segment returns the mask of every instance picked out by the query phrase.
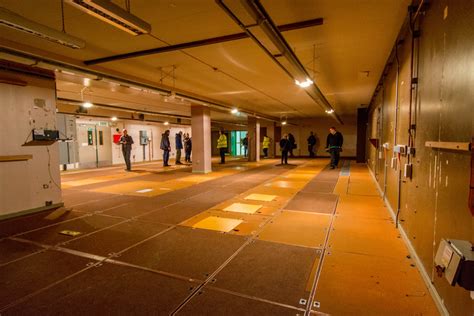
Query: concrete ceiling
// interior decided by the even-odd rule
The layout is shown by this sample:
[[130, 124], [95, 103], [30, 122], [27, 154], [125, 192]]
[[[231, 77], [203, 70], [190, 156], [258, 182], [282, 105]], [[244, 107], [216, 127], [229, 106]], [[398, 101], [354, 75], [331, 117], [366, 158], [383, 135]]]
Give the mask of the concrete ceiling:
[[[369, 102], [407, 11], [410, 0], [262, 0], [263, 5], [277, 25], [318, 18], [324, 18], [325, 24], [282, 33], [310, 74], [314, 74], [314, 80], [339, 115], [353, 115], [358, 107]], [[234, 41], [165, 53], [104, 63], [90, 68], [138, 78], [152, 83], [217, 101], [229, 105], [275, 117], [287, 116], [291, 118], [325, 116], [322, 109], [300, 88], [249, 38]], [[81, 65], [83, 61], [124, 53], [176, 44], [242, 32], [240, 28], [225, 14], [213, 0], [169, 0], [163, 1], [131, 0], [131, 12], [152, 25], [152, 34], [134, 37], [65, 3], [65, 29], [67, 33], [86, 41], [86, 47], [77, 51], [5, 27], [0, 27], [0, 34], [5, 46], [38, 53], [46, 57], [65, 60]], [[137, 91], [132, 92], [110, 84], [84, 82], [83, 78], [79, 78], [63, 75], [58, 81], [59, 96], [79, 100], [80, 92], [85, 86], [90, 86], [85, 91], [97, 102], [116, 104], [128, 107], [144, 107], [148, 109], [172, 114], [189, 115], [190, 104], [163, 102], [163, 96]], [[0, 6], [41, 24], [60, 30], [62, 26], [60, 1], [46, 0], [0, 0]], [[176, 66], [174, 80], [169, 76], [161, 80], [163, 71], [169, 71]], [[116, 0], [115, 3], [124, 7], [125, 1]]]

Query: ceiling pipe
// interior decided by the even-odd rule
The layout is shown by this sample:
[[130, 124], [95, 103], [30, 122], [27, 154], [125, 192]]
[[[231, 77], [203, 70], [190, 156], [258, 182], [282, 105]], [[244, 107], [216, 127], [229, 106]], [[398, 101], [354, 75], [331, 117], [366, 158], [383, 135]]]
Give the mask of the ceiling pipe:
[[[27, 61], [33, 62], [35, 67], [36, 66], [40, 68], [43, 67], [54, 70], [63, 70], [70, 71], [85, 75], [91, 75], [97, 78], [104, 79], [129, 86], [134, 86], [162, 93], [166, 95], [172, 95], [175, 91], [158, 87], [152, 85], [115, 76], [70, 64], [57, 61], [40, 56], [35, 55], [5, 47], [1, 47], [0, 52], [15, 57], [19, 57]], [[208, 100], [183, 93], [177, 92], [174, 94], [188, 100], [199, 103], [223, 112], [230, 112], [235, 106], [226, 105], [213, 101]], [[270, 121], [279, 122], [279, 119], [243, 109], [238, 110], [245, 114], [255, 116]]]
[[[280, 32], [262, 5], [259, 0], [242, 0], [241, 2], [243, 7], [247, 12], [255, 21], [255, 25], [247, 26], [242, 22], [222, 0], [216, 0], [216, 3], [228, 14], [230, 18], [244, 30], [248, 35], [285, 73], [293, 79], [293, 81], [298, 80], [302, 82], [311, 77]], [[343, 123], [339, 116], [335, 113], [334, 109], [322, 93], [318, 86], [314, 82], [304, 90], [317, 104], [321, 106], [323, 110], [331, 112], [329, 115], [342, 125]], [[252, 33], [250, 29], [258, 25], [273, 44], [279, 50], [279, 54], [274, 54], [260, 42], [256, 36]], [[276, 58], [283, 57], [289, 62], [293, 69], [288, 69]]]
[[[83, 61], [87, 65], [92, 65], [126, 59], [140, 57], [157, 54], [176, 51], [186, 49], [205, 46], [248, 38], [248, 34], [241, 32], [243, 33], [238, 33], [221, 36], [188, 42], [173, 45], [126, 53]], [[306, 20], [298, 22], [277, 26], [279, 31], [283, 32], [321, 25], [323, 24], [323, 18], [315, 18], [317, 19]]]
[[[147, 110], [143, 110], [130, 108], [119, 106], [105, 104], [101, 103], [91, 102], [94, 106], [94, 107], [111, 109], [125, 112], [141, 114], [152, 115], [156, 116], [165, 117], [185, 119], [191, 119], [191, 117], [185, 115], [171, 114], [158, 112]], [[83, 102], [71, 99], [61, 98], [56, 98], [59, 103], [77, 106], [81, 106]]]

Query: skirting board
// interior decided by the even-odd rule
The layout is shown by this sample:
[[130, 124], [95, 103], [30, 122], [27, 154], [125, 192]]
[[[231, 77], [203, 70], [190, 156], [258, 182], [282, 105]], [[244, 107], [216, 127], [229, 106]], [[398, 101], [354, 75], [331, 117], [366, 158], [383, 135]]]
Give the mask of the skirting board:
[[[402, 238], [404, 241], [409, 251], [411, 256], [415, 261], [418, 269], [421, 275], [423, 280], [428, 288], [433, 299], [440, 313], [445, 316], [449, 316], [449, 313], [445, 306], [441, 297], [432, 282], [430, 277], [411, 242], [402, 226], [398, 224], [398, 229]], [[370, 174], [376, 185], [381, 197], [383, 197], [383, 191], [380, 186], [374, 175], [372, 170], [367, 166]], [[387, 207], [394, 221], [396, 220], [396, 216], [394, 211], [387, 198], [384, 198], [384, 203]]]
[[49, 210], [59, 208], [64, 206], [64, 202], [60, 202], [60, 203], [53, 204], [36, 208], [20, 211], [3, 215], [0, 215], [0, 221], [12, 218], [31, 214]]

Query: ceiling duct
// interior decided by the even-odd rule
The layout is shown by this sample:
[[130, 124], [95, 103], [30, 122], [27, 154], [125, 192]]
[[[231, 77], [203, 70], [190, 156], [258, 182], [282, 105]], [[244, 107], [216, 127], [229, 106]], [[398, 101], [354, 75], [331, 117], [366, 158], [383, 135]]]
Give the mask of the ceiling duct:
[[132, 35], [139, 35], [146, 34], [151, 32], [151, 25], [134, 15], [133, 15], [117, 5], [108, 0], [66, 0], [67, 3], [87, 13]]
[[30, 34], [67, 47], [75, 49], [85, 48], [85, 42], [82, 40], [75, 37], [69, 35], [65, 33], [27, 19], [19, 15], [4, 8], [0, 8], [0, 25], [7, 27]]
[[259, 0], [242, 0], [239, 2], [231, 2], [232, 9], [221, 0], [216, 0], [216, 2], [231, 18], [235, 23], [239, 25], [258, 46], [289, 76], [296, 82], [310, 82], [304, 91], [328, 114], [334, 117], [338, 122], [342, 124], [342, 120], [338, 117], [333, 108], [322, 93], [317, 85], [309, 80], [310, 76], [273, 21], [262, 5]]

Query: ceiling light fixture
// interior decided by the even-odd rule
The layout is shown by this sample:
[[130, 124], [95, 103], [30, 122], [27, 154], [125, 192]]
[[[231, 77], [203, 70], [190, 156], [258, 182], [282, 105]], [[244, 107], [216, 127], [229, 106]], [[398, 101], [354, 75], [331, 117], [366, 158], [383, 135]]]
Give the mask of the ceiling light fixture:
[[85, 108], [89, 108], [93, 107], [93, 104], [90, 102], [85, 102], [81, 105]]
[[298, 81], [300, 80], [295, 80], [296, 85], [297, 85], [303, 88], [306, 88], [313, 84], [313, 81], [308, 78], [306, 78], [306, 80], [302, 82]]
[[139, 35], [151, 33], [151, 25], [134, 15], [133, 15], [117, 5], [108, 0], [66, 0], [66, 2], [83, 11], [99, 19], [132, 35]]
[[328, 114], [330, 114], [334, 113], [334, 110], [332, 109], [324, 111]]
[[168, 126], [169, 124], [169, 122], [167, 121], [163, 123], [165, 124], [164, 125]]
[[79, 49], [85, 47], [85, 42], [82, 40], [75, 37], [69, 35], [65, 33], [27, 19], [19, 15], [4, 8], [0, 8], [0, 25], [4, 26], [20, 31], [30, 34], [73, 49]]
[[237, 108], [233, 108], [231, 111], [232, 114], [237, 114], [239, 112]]
[[281, 124], [282, 125], [286, 125], [288, 123], [286, 121], [282, 121]]
[[115, 116], [110, 119], [113, 121], [117, 121], [117, 116], [116, 118]]

